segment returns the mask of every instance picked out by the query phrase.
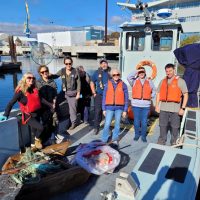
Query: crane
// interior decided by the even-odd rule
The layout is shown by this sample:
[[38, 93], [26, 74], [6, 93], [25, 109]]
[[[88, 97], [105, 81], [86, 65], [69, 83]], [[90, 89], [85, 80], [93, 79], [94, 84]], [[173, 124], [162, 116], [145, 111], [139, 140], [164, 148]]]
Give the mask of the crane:
[[31, 32], [29, 28], [29, 22], [30, 18], [28, 4], [26, 0], [25, 1], [26, 15], [26, 20], [24, 24], [24, 33], [29, 39]]

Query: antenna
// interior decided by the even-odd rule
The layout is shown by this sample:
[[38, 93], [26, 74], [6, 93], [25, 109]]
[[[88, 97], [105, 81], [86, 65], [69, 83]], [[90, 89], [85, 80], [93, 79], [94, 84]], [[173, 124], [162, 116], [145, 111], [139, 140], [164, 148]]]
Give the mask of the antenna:
[[151, 16], [152, 18], [151, 14], [148, 9], [148, 4], [147, 3], [143, 3], [141, 0], [137, 0], [138, 3], [136, 4], [136, 8], [139, 9], [144, 12], [145, 22], [145, 24], [151, 24]]

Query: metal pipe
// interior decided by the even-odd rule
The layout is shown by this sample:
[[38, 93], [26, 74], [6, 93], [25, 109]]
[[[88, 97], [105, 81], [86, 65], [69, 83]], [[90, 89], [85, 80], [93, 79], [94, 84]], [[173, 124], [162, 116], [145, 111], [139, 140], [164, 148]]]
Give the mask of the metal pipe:
[[108, 0], [106, 0], [105, 5], [106, 3], [105, 8], [105, 43], [107, 43], [107, 20], [108, 6]]

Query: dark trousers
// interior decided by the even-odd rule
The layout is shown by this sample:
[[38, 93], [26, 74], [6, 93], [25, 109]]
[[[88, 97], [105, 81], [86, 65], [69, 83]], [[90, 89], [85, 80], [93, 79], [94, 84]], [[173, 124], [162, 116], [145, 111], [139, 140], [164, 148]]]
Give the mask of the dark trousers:
[[38, 138], [40, 138], [42, 131], [43, 133], [44, 128], [42, 124], [40, 123], [38, 118], [36, 117], [32, 117], [28, 120], [27, 124], [30, 126], [31, 130], [31, 144], [34, 144], [35, 142], [35, 137]]
[[102, 95], [97, 94], [94, 99], [94, 104], [95, 108], [94, 113], [94, 128], [95, 128], [99, 129], [101, 121], [102, 121]]
[[77, 112], [81, 114], [81, 120], [85, 122], [88, 122], [89, 120], [89, 114], [90, 104], [91, 100], [90, 97], [86, 98], [82, 97], [84, 98], [80, 98], [78, 101], [78, 107]]
[[43, 109], [42, 109], [40, 114], [42, 122], [44, 128], [43, 132], [42, 132], [40, 137], [43, 143], [44, 143], [51, 137], [52, 133], [56, 131], [56, 125], [54, 121], [56, 120], [54, 119], [53, 118], [54, 113], [52, 113], [50, 109], [46, 108], [45, 108]]
[[179, 117], [178, 113], [171, 112], [161, 111], [159, 115], [159, 121], [160, 131], [160, 135], [158, 139], [158, 142], [161, 144], [165, 144], [167, 140], [167, 136], [168, 130], [170, 130], [171, 136], [171, 142], [170, 140], [171, 145], [175, 144], [178, 137], [179, 130], [180, 124], [180, 115]]

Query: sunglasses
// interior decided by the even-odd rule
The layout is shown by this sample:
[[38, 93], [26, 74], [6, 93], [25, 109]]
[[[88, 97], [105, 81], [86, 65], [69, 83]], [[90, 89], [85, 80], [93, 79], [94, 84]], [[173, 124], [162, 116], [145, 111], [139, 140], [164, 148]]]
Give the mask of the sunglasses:
[[114, 77], [119, 76], [121, 75], [119, 74], [113, 74], [112, 76]]
[[46, 70], [44, 71], [39, 72], [42, 74], [44, 74], [46, 72], [47, 73], [50, 71]]
[[65, 65], [72, 65], [72, 63], [65, 63]]
[[137, 73], [139, 74], [145, 74], [145, 72], [143, 71], [139, 72]]
[[35, 80], [35, 77], [27, 77], [27, 79], [32, 80], [30, 79]]

